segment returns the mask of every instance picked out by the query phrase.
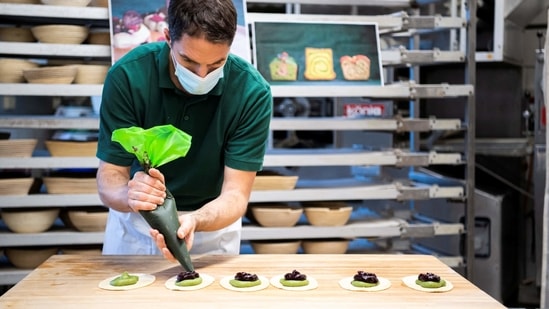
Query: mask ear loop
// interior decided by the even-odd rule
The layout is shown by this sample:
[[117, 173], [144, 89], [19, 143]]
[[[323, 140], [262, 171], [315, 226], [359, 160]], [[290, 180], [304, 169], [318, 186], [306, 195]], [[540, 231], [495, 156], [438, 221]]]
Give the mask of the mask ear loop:
[[174, 76], [177, 76], [177, 64], [179, 63], [177, 63], [175, 58], [172, 52], [174, 50], [170, 50], [170, 55], [171, 57], [174, 70]]

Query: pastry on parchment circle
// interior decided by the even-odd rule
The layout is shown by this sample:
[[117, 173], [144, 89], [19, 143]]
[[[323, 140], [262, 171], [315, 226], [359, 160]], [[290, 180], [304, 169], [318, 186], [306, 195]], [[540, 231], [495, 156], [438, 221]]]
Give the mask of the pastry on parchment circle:
[[340, 63], [343, 74], [346, 80], [368, 80], [370, 77], [370, 65], [371, 61], [367, 56], [363, 55], [357, 55], [351, 56], [345, 55], [340, 58]]
[[153, 283], [156, 279], [154, 275], [147, 274], [141, 273], [132, 273], [124, 272], [120, 275], [113, 276], [103, 280], [98, 284], [99, 288], [107, 290], [117, 291], [130, 290], [145, 287]]
[[284, 51], [278, 54], [277, 57], [272, 60], [269, 65], [270, 75], [272, 80], [287, 81], [293, 81], [297, 80], [298, 66], [294, 58], [290, 56], [287, 52]]
[[168, 279], [165, 283], [166, 288], [171, 290], [188, 291], [198, 290], [206, 287], [212, 284], [215, 280], [213, 277], [206, 274], [200, 274], [195, 271], [184, 271], [175, 276]]
[[250, 292], [262, 290], [266, 288], [270, 285], [269, 280], [265, 277], [245, 272], [238, 272], [233, 276], [229, 276], [225, 277], [220, 280], [220, 285], [225, 288], [229, 290], [241, 292]]
[[378, 276], [374, 273], [360, 270], [353, 276], [344, 278], [339, 281], [339, 285], [344, 289], [355, 291], [373, 292], [382, 291], [387, 289], [391, 287], [391, 283], [388, 279]]
[[318, 287], [318, 283], [315, 279], [300, 272], [294, 269], [292, 272], [282, 275], [278, 275], [271, 278], [270, 283], [275, 287], [280, 289], [298, 291], [305, 291], [314, 289]]
[[447, 292], [453, 289], [452, 283], [447, 280], [443, 279], [439, 276], [435, 274], [427, 272], [428, 273], [421, 273], [417, 275], [408, 276], [403, 278], [402, 279], [403, 284], [413, 289], [418, 291], [434, 293], [439, 292]]
[[333, 80], [336, 78], [336, 74], [334, 70], [333, 53], [332, 48], [315, 48], [307, 47], [305, 50], [305, 68], [304, 77], [308, 80]]

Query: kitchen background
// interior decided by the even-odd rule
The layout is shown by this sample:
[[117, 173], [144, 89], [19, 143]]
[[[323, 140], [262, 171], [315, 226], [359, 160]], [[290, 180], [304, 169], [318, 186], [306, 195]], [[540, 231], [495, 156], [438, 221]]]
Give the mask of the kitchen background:
[[[268, 183], [258, 185], [245, 220], [242, 254], [259, 254], [265, 245], [279, 245], [298, 254], [312, 254], [324, 244], [349, 254], [382, 252], [434, 254], [465, 275], [472, 270], [475, 284], [509, 307], [537, 307], [540, 301], [542, 250], [541, 246], [542, 212], [545, 175], [545, 129], [541, 74], [549, 1], [527, 0], [519, 1], [477, 0], [476, 62], [474, 93], [474, 119], [466, 119], [471, 95], [459, 93], [455, 97], [445, 85], [467, 85], [467, 37], [464, 26], [444, 26], [455, 20], [438, 20], [432, 25], [416, 16], [464, 18], [464, 8], [459, 0], [421, 1], [256, 1], [245, 3], [248, 21], [268, 19], [270, 14], [289, 13], [295, 16], [314, 14], [332, 16], [331, 21], [343, 21], [346, 16], [380, 16], [380, 45], [385, 87], [345, 91], [302, 87], [298, 91], [274, 87], [275, 103], [270, 149], [263, 180]], [[1, 252], [0, 283], [6, 291], [33, 268], [38, 261], [27, 261], [28, 256], [70, 253], [97, 254], [102, 242], [101, 219], [104, 213], [93, 191], [94, 158], [92, 149], [82, 155], [69, 152], [94, 141], [100, 83], [74, 82], [68, 86], [30, 83], [22, 80], [0, 83], [0, 131], [11, 140], [33, 139], [32, 160], [10, 157], [18, 147], [8, 145], [0, 162], [2, 179], [32, 178], [32, 182], [24, 193], [14, 193], [13, 182], [1, 194], [0, 248]], [[14, 41], [7, 37], [0, 39], [0, 69], [6, 79], [10, 72], [3, 59], [31, 60], [42, 66], [85, 64], [96, 70], [111, 63], [111, 52], [104, 42], [91, 43], [92, 37], [108, 36], [109, 22], [105, 1], [91, 1], [83, 18], [70, 8], [63, 12], [41, 7], [46, 4], [2, 0], [0, 4], [0, 30], [50, 24], [76, 24], [88, 27], [89, 35], [82, 44], [89, 48], [86, 53], [72, 45], [64, 51], [43, 43]], [[475, 192], [468, 195], [475, 200], [474, 262], [467, 263], [466, 202], [457, 188], [466, 187], [469, 178], [465, 170], [469, 156], [466, 142], [468, 121], [473, 121], [475, 141]], [[339, 119], [351, 115], [352, 120], [392, 120], [410, 117], [451, 121], [457, 119], [459, 129], [443, 127], [435, 130], [431, 121], [428, 129], [399, 130], [395, 127], [366, 126], [357, 128]], [[49, 209], [54, 206], [52, 223], [42, 231], [20, 231], [7, 223], [7, 218], [21, 210]], [[343, 221], [330, 226], [326, 223], [312, 223], [314, 214], [302, 211], [308, 208], [322, 209], [326, 204], [341, 211], [350, 206], [352, 210]], [[419, 88], [415, 96], [398, 95], [398, 86], [409, 81], [422, 85], [443, 85], [444, 95], [433, 95]], [[460, 164], [432, 164], [433, 157], [419, 163], [406, 155], [410, 149], [417, 154], [458, 155]], [[281, 210], [293, 215], [294, 222], [272, 223], [261, 221], [262, 208]], [[284, 186], [289, 181], [288, 196], [270, 194], [271, 186]], [[424, 185], [450, 192], [422, 197]], [[377, 186], [375, 193], [354, 190], [356, 183]], [[55, 142], [79, 142], [74, 147], [61, 144], [61, 153], [53, 155]], [[327, 163], [315, 163], [332, 154], [343, 157]], [[297, 154], [311, 155], [312, 164], [293, 157]], [[449, 52], [461, 52], [455, 60], [443, 61], [441, 55], [455, 56]], [[394, 20], [413, 22], [410, 27], [399, 25], [394, 29]], [[66, 179], [59, 192], [55, 192], [55, 181]], [[326, 118], [336, 119], [335, 125], [315, 121]], [[82, 74], [91, 78], [97, 71], [88, 71]], [[52, 156], [56, 161], [39, 161]], [[411, 122], [403, 122], [409, 128], [414, 126]], [[418, 56], [414, 50], [427, 52]], [[85, 221], [79, 225], [79, 214]], [[93, 218], [99, 218], [99, 229]]]

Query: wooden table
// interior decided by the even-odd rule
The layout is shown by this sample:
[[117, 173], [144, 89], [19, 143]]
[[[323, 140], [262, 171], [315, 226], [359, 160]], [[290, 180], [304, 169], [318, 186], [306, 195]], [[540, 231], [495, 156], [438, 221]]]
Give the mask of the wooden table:
[[[159, 256], [109, 256], [57, 255], [53, 256], [0, 297], [0, 308], [148, 308], [245, 308], [420, 308], [424, 309], [455, 308], [506, 308], [433, 256], [423, 255], [363, 255], [355, 254], [333, 255], [307, 254], [277, 255], [250, 254], [235, 256], [193, 256], [193, 262], [197, 271], [215, 277], [216, 282], [200, 291], [170, 291], [164, 285], [165, 281], [183, 270], [179, 265], [171, 263]], [[309, 291], [286, 291], [270, 286], [264, 290], [253, 292], [237, 292], [224, 289], [218, 284], [221, 278], [234, 275], [238, 270], [269, 277], [290, 272], [295, 269], [314, 278], [320, 283], [317, 289]], [[124, 271], [154, 274], [157, 281], [146, 287], [129, 291], [108, 291], [98, 288], [98, 282]], [[342, 278], [354, 275], [359, 270], [373, 272], [390, 280], [392, 285], [389, 289], [378, 292], [355, 292], [342, 289], [337, 282]], [[427, 293], [413, 290], [401, 284], [401, 277], [415, 275], [421, 272], [433, 272], [450, 281], [455, 287], [452, 291], [444, 293]]]

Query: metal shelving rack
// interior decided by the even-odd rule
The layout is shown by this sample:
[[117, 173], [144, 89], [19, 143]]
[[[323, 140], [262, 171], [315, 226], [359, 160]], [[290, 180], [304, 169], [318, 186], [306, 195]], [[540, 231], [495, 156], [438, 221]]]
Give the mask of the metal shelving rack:
[[[451, 187], [394, 182], [387, 184], [372, 186], [357, 184], [342, 188], [306, 188], [289, 191], [257, 191], [252, 193], [251, 202], [282, 201], [343, 200], [350, 199], [365, 200], [372, 199], [417, 200], [435, 198], [465, 199], [467, 203], [467, 216], [475, 214], [472, 199], [466, 199], [467, 192], [474, 192], [474, 180], [470, 166], [474, 167], [474, 156], [467, 155], [474, 153], [474, 62], [468, 61], [472, 74], [465, 85], [420, 85], [413, 82], [401, 83], [380, 87], [368, 87], [367, 91], [362, 87], [311, 87], [273, 86], [272, 90], [274, 97], [303, 96], [334, 97], [343, 96], [366, 96], [380, 98], [422, 99], [430, 98], [467, 97], [469, 101], [467, 120], [465, 124], [455, 119], [433, 119], [406, 118], [355, 120], [335, 118], [331, 119], [273, 119], [271, 126], [273, 130], [298, 130], [302, 128], [324, 130], [377, 130], [401, 132], [423, 132], [433, 130], [468, 130], [468, 136], [465, 161], [461, 154], [429, 152], [412, 152], [396, 149], [380, 152], [370, 152], [346, 150], [328, 152], [278, 151], [269, 151], [265, 159], [265, 166], [346, 165], [350, 162], [367, 165], [373, 164], [406, 167], [427, 166], [433, 164], [466, 164], [468, 173], [465, 189], [461, 186]], [[294, 238], [298, 235], [302, 238], [341, 237], [406, 237], [412, 235], [432, 236], [464, 233], [463, 224], [446, 224], [438, 222], [426, 224], [410, 224], [399, 218], [390, 218], [374, 222], [350, 224], [344, 227], [328, 228], [305, 226], [290, 228], [265, 228], [246, 226], [243, 230], [243, 240], [259, 239]], [[8, 4], [0, 3], [0, 15], [12, 18], [33, 18], [78, 20], [104, 22], [108, 19], [108, 10], [104, 8], [77, 8], [36, 5]], [[0, 42], [0, 54], [33, 57], [61, 56], [74, 58], [89, 57], [110, 58], [110, 48], [106, 46], [91, 46]], [[5, 246], [19, 246], [77, 244], [101, 244], [104, 233], [87, 233], [56, 229], [44, 233], [34, 234], [21, 234], [0, 232], [0, 242]], [[344, 20], [366, 19], [379, 23], [380, 27], [390, 32], [405, 31], [411, 28], [463, 28], [467, 22], [462, 18], [454, 17], [411, 17], [405, 14], [390, 16], [337, 16]], [[63, 129], [98, 129], [98, 121], [95, 117], [74, 119], [49, 116], [26, 115], [22, 116], [0, 116], [0, 128]], [[0, 96], [92, 96], [101, 94], [102, 85], [54, 85], [0, 84]], [[45, 207], [53, 205], [88, 206], [101, 204], [97, 195], [82, 194], [62, 195], [33, 194], [26, 196], [3, 196], [0, 202], [0, 208], [33, 207]], [[402, 48], [396, 50], [382, 51], [383, 65], [417, 65], [434, 63], [467, 61], [467, 55], [458, 51], [421, 51]], [[97, 167], [97, 158], [75, 158], [33, 157], [29, 158], [0, 158], [0, 169], [14, 169], [21, 168], [40, 169], [82, 167]], [[356, 1], [335, 1], [343, 5], [382, 5], [386, 7], [406, 7], [410, 5], [410, 0]], [[0, 284], [14, 284], [27, 274], [26, 270], [0, 269]], [[333, 4], [334, 1], [303, 1], [293, 1], [293, 11], [299, 11], [299, 4]], [[472, 236], [468, 236], [466, 261], [472, 259]], [[319, 19], [323, 16], [301, 14], [300, 18]], [[254, 1], [248, 2], [261, 3], [287, 3], [287, 1]], [[269, 15], [250, 14], [250, 18], [264, 18]], [[467, 222], [466, 231], [474, 231], [471, 222]], [[474, 29], [474, 19], [467, 23]], [[475, 2], [469, 1], [470, 8], [474, 8]], [[331, 19], [335, 16], [324, 16]]]
[[[355, 1], [351, 0], [333, 1], [318, 1], [300, 0], [290, 1], [250, 0], [254, 3], [286, 3], [286, 14], [278, 14], [265, 17], [264, 14], [249, 14], [252, 20], [257, 18], [261, 20], [274, 21], [289, 19], [299, 15], [299, 21], [316, 20], [334, 21], [334, 15], [302, 14], [302, 5], [318, 4], [351, 6], [349, 16], [336, 16], [339, 21], [373, 21], [379, 24], [380, 33], [400, 33], [399, 35], [410, 37], [413, 41], [412, 49], [400, 46], [401, 55], [395, 54], [395, 49], [381, 51], [383, 66], [400, 65], [404, 64], [412, 69], [414, 78], [419, 79], [419, 66], [429, 64], [439, 64], [443, 62], [465, 62], [464, 83], [463, 88], [455, 85], [418, 85], [411, 82], [410, 86], [416, 88], [408, 93], [408, 96], [395, 96], [402, 98], [408, 97], [416, 113], [410, 117], [417, 120], [420, 99], [440, 97], [452, 97], [449, 92], [441, 91], [443, 87], [451, 88], [455, 95], [468, 98], [465, 106], [463, 128], [466, 132], [463, 147], [465, 166], [465, 176], [464, 182], [465, 194], [463, 198], [465, 217], [474, 219], [465, 221], [465, 261], [473, 261], [475, 257], [474, 239], [475, 217], [474, 203], [475, 173], [475, 101], [474, 90], [476, 70], [476, 15], [469, 12], [476, 12], [477, 5], [476, 1], [461, 1], [457, 0], [445, 1], [434, 0], [416, 1]], [[402, 12], [380, 16], [356, 16], [358, 5], [381, 6], [397, 9], [413, 5], [417, 7], [443, 2], [449, 3], [452, 17], [434, 16], [412, 16]], [[414, 50], [414, 46], [419, 46], [419, 39], [421, 35], [435, 29], [452, 29], [449, 50], [442, 51], [437, 49], [422, 51]], [[404, 90], [399, 83], [383, 87], [383, 89], [368, 89], [366, 94], [364, 90], [348, 88], [337, 90], [326, 90], [321, 95], [342, 96], [364, 96], [374, 98], [388, 98], [384, 91], [389, 91], [393, 94]], [[278, 96], [316, 96], [319, 92], [311, 91], [305, 87], [273, 87], [273, 95]], [[473, 281], [473, 267], [466, 267], [466, 276]]]

